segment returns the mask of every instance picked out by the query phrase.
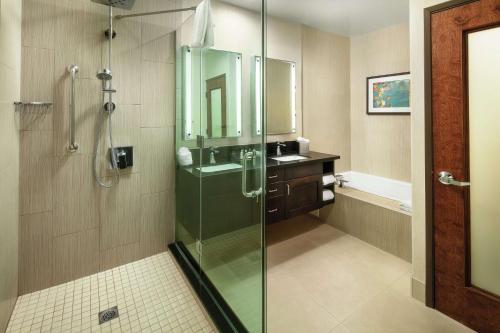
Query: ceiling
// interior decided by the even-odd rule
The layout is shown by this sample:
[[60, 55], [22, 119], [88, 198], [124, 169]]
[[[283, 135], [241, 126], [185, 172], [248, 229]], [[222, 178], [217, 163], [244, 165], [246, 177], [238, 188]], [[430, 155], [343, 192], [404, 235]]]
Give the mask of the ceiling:
[[[346, 36], [354, 36], [395, 24], [406, 22], [409, 20], [409, 0], [267, 0], [268, 12], [269, 15], [304, 24], [321, 30], [335, 33]], [[261, 0], [222, 0], [229, 3], [245, 8], [253, 10], [260, 10], [261, 6]]]

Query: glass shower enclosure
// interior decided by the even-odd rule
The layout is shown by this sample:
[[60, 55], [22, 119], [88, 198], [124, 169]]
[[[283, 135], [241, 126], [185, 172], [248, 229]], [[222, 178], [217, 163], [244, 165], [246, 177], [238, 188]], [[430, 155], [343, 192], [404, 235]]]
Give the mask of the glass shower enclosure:
[[[216, 21], [216, 46], [209, 48], [192, 48], [184, 33], [192, 23], [188, 19], [177, 32], [176, 88], [177, 93], [176, 118], [176, 239], [170, 248], [220, 330], [226, 332], [265, 332], [265, 224], [264, 220], [265, 130], [255, 132], [255, 111], [259, 112], [260, 128], [265, 129], [263, 82], [264, 65], [259, 73], [255, 73], [252, 60], [258, 57], [265, 60], [264, 47], [264, 17], [261, 12], [250, 12], [256, 24], [247, 27], [239, 37], [223, 27], [232, 24], [233, 17], [223, 3], [218, 2], [214, 9]], [[258, 36], [261, 40], [257, 44], [252, 36]], [[257, 86], [259, 93], [254, 93]]]

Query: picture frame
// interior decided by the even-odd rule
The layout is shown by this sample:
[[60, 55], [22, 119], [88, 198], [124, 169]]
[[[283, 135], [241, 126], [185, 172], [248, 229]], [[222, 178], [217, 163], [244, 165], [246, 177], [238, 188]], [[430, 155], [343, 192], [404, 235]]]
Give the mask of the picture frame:
[[404, 72], [400, 73], [368, 77], [367, 78], [367, 115], [411, 115], [411, 77], [410, 72]]

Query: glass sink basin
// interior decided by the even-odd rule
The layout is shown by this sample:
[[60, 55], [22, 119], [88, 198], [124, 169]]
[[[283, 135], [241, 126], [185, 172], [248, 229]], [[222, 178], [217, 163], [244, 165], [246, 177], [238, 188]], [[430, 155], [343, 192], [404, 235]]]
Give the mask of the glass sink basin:
[[298, 155], [286, 155], [288, 156], [272, 157], [271, 159], [281, 162], [288, 162], [302, 160], [308, 159], [308, 157], [306, 157]]
[[239, 164], [231, 163], [229, 164], [223, 164], [219, 165], [205, 166], [196, 168], [197, 170], [202, 172], [203, 173], [211, 173], [225, 171], [233, 170], [237, 169], [241, 169], [243, 167]]

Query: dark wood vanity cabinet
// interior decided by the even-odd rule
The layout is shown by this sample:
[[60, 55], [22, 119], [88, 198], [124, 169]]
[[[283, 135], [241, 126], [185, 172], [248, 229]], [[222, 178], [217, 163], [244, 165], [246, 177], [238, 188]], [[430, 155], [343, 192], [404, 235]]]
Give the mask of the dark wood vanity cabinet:
[[329, 189], [334, 191], [334, 185], [323, 187], [323, 175], [334, 174], [334, 160], [339, 158], [333, 155], [331, 159], [323, 158], [317, 161], [313, 161], [306, 163], [292, 163], [288, 164], [271, 166], [267, 168], [266, 212], [266, 219], [267, 223], [271, 223], [276, 222], [316, 210], [326, 205], [334, 202], [334, 200], [323, 202], [323, 189]]
[[318, 209], [322, 207], [322, 175], [316, 175], [312, 176], [304, 177], [288, 181], [286, 184], [286, 191], [285, 202], [286, 212], [285, 217], [289, 218]]

